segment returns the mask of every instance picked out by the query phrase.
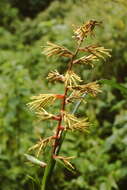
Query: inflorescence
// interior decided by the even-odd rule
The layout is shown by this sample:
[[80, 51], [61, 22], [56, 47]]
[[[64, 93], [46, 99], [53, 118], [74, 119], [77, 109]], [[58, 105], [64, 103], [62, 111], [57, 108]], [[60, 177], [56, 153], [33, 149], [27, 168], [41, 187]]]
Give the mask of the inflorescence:
[[[74, 34], [73, 37], [76, 41], [77, 45], [75, 52], [73, 52], [62, 46], [49, 42], [47, 44], [44, 48], [42, 53], [43, 53], [49, 57], [57, 55], [61, 57], [62, 56], [66, 57], [70, 59], [66, 73], [60, 74], [57, 70], [51, 71], [48, 75], [47, 79], [51, 82], [60, 82], [64, 84], [64, 94], [40, 94], [31, 98], [31, 102], [27, 105], [31, 108], [29, 109], [35, 110], [37, 117], [41, 120], [57, 120], [58, 124], [55, 130], [55, 135], [48, 137], [45, 139], [41, 139], [32, 147], [28, 150], [37, 150], [37, 156], [39, 156], [40, 152], [46, 148], [49, 145], [53, 147], [52, 154], [52, 159], [60, 159], [64, 164], [69, 166], [73, 168], [69, 161], [73, 157], [68, 157], [68, 158], [58, 155], [58, 151], [63, 131], [69, 131], [67, 130], [76, 131], [81, 131], [88, 132], [89, 123], [88, 118], [78, 118], [74, 115], [69, 113], [66, 109], [68, 103], [74, 103], [74, 101], [78, 99], [82, 99], [82, 94], [90, 94], [94, 96], [101, 92], [100, 87], [97, 81], [92, 82], [85, 84], [79, 75], [72, 70], [75, 65], [89, 65], [93, 67], [95, 66], [95, 63], [101, 59], [105, 60], [105, 56], [110, 57], [110, 49], [105, 49], [104, 47], [96, 45], [90, 45], [82, 48], [83, 41], [89, 36], [93, 35], [94, 30], [96, 26], [99, 26], [103, 23], [91, 20], [81, 26], [73, 26], [73, 30]], [[55, 115], [46, 111], [47, 107], [54, 104], [58, 99], [61, 101], [61, 106], [58, 114]], [[77, 58], [78, 53], [84, 53], [83, 57]], [[46, 164], [43, 165], [46, 166]]]

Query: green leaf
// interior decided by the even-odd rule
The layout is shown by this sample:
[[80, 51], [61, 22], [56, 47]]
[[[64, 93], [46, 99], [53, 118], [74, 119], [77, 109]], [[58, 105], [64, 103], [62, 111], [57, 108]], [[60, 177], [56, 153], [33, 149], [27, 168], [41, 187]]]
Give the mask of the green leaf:
[[44, 162], [43, 162], [32, 156], [27, 154], [24, 154], [24, 155], [27, 159], [29, 161], [33, 163], [42, 167], [45, 167], [47, 164]]
[[29, 175], [26, 176], [33, 181], [33, 182], [39, 186], [40, 186], [40, 182], [38, 178], [35, 178]]
[[127, 96], [127, 88], [125, 87], [121, 84], [117, 82], [113, 79], [111, 80], [104, 79], [99, 81], [100, 83], [109, 85], [113, 88], [120, 90], [120, 91], [123, 95]]

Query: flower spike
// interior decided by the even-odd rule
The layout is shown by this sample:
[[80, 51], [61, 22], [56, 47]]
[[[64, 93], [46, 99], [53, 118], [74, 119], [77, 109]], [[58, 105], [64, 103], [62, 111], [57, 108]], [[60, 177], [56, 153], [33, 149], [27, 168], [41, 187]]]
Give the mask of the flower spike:
[[[31, 102], [27, 104], [30, 108], [30, 109], [34, 110], [40, 120], [53, 120], [53, 123], [57, 123], [57, 127], [52, 131], [53, 135], [45, 139], [41, 139], [33, 146], [28, 150], [37, 150], [37, 156], [39, 156], [40, 152], [45, 149], [49, 144], [51, 148], [51, 153], [49, 162], [49, 166], [45, 169], [42, 185], [42, 189], [47, 186], [48, 180], [48, 176], [51, 176], [52, 171], [56, 160], [70, 170], [71, 168], [74, 169], [73, 165], [69, 161], [72, 157], [67, 157], [59, 156], [59, 152], [66, 133], [68, 130], [73, 131], [87, 132], [90, 125], [88, 118], [77, 118], [74, 114], [77, 110], [81, 102], [84, 101], [85, 97], [88, 93], [95, 97], [101, 91], [100, 86], [96, 81], [85, 84], [82, 84], [82, 79], [74, 72], [73, 68], [76, 64], [81, 65], [79, 64], [94, 66], [94, 63], [100, 59], [105, 59], [105, 55], [106, 56], [110, 57], [110, 49], [105, 49], [104, 47], [95, 45], [90, 45], [82, 48], [82, 44], [83, 40], [92, 35], [94, 30], [96, 26], [100, 26], [102, 23], [94, 20], [90, 20], [82, 25], [83, 26], [78, 26], [74, 27], [74, 37], [77, 41], [76, 47], [73, 54], [69, 49], [47, 41], [47, 46], [44, 47], [43, 53], [50, 57], [55, 55], [67, 57], [68, 64], [66, 68], [67, 68], [66, 72], [62, 76], [57, 70], [51, 71], [48, 75], [47, 80], [54, 82], [58, 81], [63, 83], [63, 94], [40, 94], [36, 96], [31, 97]], [[55, 115], [46, 111], [45, 107], [53, 104], [58, 98], [60, 102], [59, 113]], [[26, 155], [26, 158], [33, 163], [40, 165], [45, 167], [47, 164], [39, 160], [32, 156]], [[74, 100], [78, 100], [74, 109], [71, 114], [66, 111], [68, 102], [73, 104]], [[86, 53], [81, 57], [79, 57], [82, 52]]]

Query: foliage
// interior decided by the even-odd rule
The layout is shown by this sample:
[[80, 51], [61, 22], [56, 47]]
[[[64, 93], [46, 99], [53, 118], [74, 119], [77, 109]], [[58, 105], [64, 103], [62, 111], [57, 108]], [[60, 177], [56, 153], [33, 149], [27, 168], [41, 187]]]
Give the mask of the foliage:
[[[66, 58], [62, 58], [62, 67], [59, 63], [59, 58], [52, 58], [52, 63], [41, 54], [40, 47], [44, 45], [47, 41], [53, 41], [54, 43], [61, 44], [72, 50], [74, 45], [69, 38], [71, 32], [68, 26], [74, 23], [81, 23], [85, 20], [93, 19], [103, 21], [103, 27], [97, 31], [96, 37], [98, 41], [106, 47], [112, 49], [112, 58], [108, 60], [109, 64], [102, 64], [98, 63], [96, 68], [90, 76], [89, 68], [85, 69], [77, 67], [76, 71], [81, 73], [82, 79], [87, 81], [89, 77], [93, 81], [101, 78], [111, 80], [111, 81], [104, 85], [102, 94], [95, 101], [90, 96], [85, 97], [91, 102], [85, 105], [85, 109], [93, 124], [90, 135], [79, 135], [75, 133], [73, 135], [69, 133], [66, 137], [66, 141], [62, 149], [62, 153], [67, 156], [72, 155], [79, 157], [74, 162], [77, 169], [77, 174], [72, 174], [66, 170], [62, 173], [60, 168], [56, 168], [55, 173], [52, 178], [51, 186], [52, 190], [64, 189], [85, 190], [110, 190], [115, 189], [126, 190], [127, 166], [126, 156], [127, 156], [126, 143], [127, 118], [126, 95], [127, 81], [126, 77], [127, 73], [127, 55], [126, 50], [127, 39], [126, 0], [99, 1], [95, 0], [90, 1], [86, 0], [75, 1], [55, 1], [44, 11], [39, 13], [34, 19], [27, 18], [23, 20], [19, 16], [19, 12], [18, 8], [12, 8], [9, 2], [7, 3], [3, 2], [2, 6], [0, 6], [0, 14], [1, 18], [0, 23], [0, 53], [1, 57], [0, 62], [0, 84], [1, 88], [0, 99], [0, 136], [1, 140], [0, 151], [0, 188], [6, 190], [15, 189], [32, 189], [34, 184], [35, 189], [38, 189], [38, 185], [31, 181], [32, 178], [36, 181], [43, 176], [43, 169], [38, 167], [33, 167], [25, 162], [24, 153], [27, 153], [27, 149], [38, 139], [39, 135], [48, 137], [51, 133], [50, 128], [54, 124], [44, 121], [47, 128], [46, 132], [40, 123], [35, 123], [33, 115], [27, 109], [26, 104], [29, 98], [33, 94], [37, 94], [41, 91], [46, 93], [50, 90], [53, 94], [56, 90], [62, 93], [62, 89], [58, 83], [53, 88], [44, 79], [50, 70], [57, 69], [61, 74], [66, 68]], [[79, 108], [78, 114], [82, 116], [84, 112], [84, 105]], [[57, 103], [53, 111], [56, 113]], [[88, 39], [88, 45], [92, 42]]]
[[48, 7], [53, 0], [28, 0], [27, 1], [23, 0], [22, 1], [18, 0], [1, 0], [2, 2], [7, 1], [5, 2], [9, 4], [13, 7], [14, 7], [18, 8], [20, 15], [24, 17], [35, 17], [37, 13], [43, 10]]

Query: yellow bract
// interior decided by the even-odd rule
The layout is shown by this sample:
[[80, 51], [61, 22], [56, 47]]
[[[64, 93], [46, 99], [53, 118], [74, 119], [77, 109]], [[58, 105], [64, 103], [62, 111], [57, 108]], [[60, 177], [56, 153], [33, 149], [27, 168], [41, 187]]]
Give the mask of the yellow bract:
[[[76, 117], [72, 114], [66, 112], [66, 104], [71, 103], [76, 99], [81, 99], [77, 103], [73, 111], [74, 114], [84, 97], [89, 93], [95, 97], [100, 91], [101, 93], [100, 86], [97, 82], [91, 82], [87, 84], [82, 84], [81, 78], [73, 70], [73, 66], [76, 64], [82, 65], [81, 64], [87, 65], [94, 66], [94, 62], [100, 59], [105, 59], [104, 55], [110, 57], [110, 49], [106, 49], [103, 47], [95, 45], [90, 45], [85, 47], [81, 47], [83, 40], [93, 33], [95, 27], [102, 23], [94, 20], [91, 20], [79, 27], [74, 27], [74, 37], [77, 41], [77, 46], [74, 53], [62, 46], [49, 42], [47, 44], [44, 48], [43, 53], [47, 55], [48, 57], [56, 55], [61, 56], [67, 57], [69, 61], [68, 68], [65, 75], [60, 74], [57, 70], [49, 72], [47, 79], [51, 81], [59, 81], [64, 83], [64, 90], [63, 88], [64, 93], [60, 94], [42, 94], [35, 96], [31, 97], [31, 102], [27, 104], [31, 109], [35, 109], [36, 113], [40, 120], [46, 120], [50, 119], [54, 120], [58, 122], [57, 127], [54, 132], [54, 135], [45, 139], [40, 139], [40, 141], [28, 150], [37, 150], [37, 157], [40, 153], [51, 141], [51, 146], [53, 147], [52, 152], [52, 159], [59, 159], [59, 162], [63, 162], [66, 165], [74, 169], [74, 168], [69, 161], [72, 157], [68, 157], [58, 156], [59, 149], [63, 140], [62, 135], [64, 130], [79, 131], [84, 131], [88, 132], [89, 122], [87, 118], [80, 119]], [[61, 104], [57, 115], [52, 115], [54, 114], [49, 113], [45, 110], [45, 106], [53, 104], [56, 99], [59, 99]], [[31, 160], [35, 163], [41, 164], [39, 161], [27, 156]], [[84, 54], [80, 59], [79, 57], [79, 52], [85, 52], [85, 56]]]
[[[73, 90], [71, 94], [70, 93], [70, 97], [69, 95], [66, 100], [66, 104], [69, 103], [73, 102], [75, 99], [82, 99], [81, 95], [83, 94], [79, 91]], [[70, 90], [70, 87], [69, 88]]]
[[54, 156], [54, 159], [58, 159], [62, 161], [63, 161], [63, 163], [67, 166], [68, 166], [73, 169], [75, 169], [71, 163], [70, 164], [69, 160], [74, 158], [74, 156], [70, 157], [58, 156]]
[[37, 153], [37, 157], [38, 157], [42, 149], [46, 149], [45, 148], [51, 141], [53, 139], [51, 135], [50, 137], [49, 137], [45, 139], [41, 139], [36, 143], [38, 144], [36, 144], [30, 148], [29, 147], [29, 151], [35, 150], [38, 149]]
[[51, 57], [49, 56], [57, 55], [66, 57], [70, 57], [69, 58], [73, 56], [73, 53], [66, 48], [62, 46], [60, 46], [50, 42], [47, 42], [47, 46], [45, 46], [44, 50], [45, 51], [41, 52], [48, 56]]
[[70, 70], [66, 72], [65, 77], [65, 86], [68, 86], [77, 85], [77, 82], [82, 82], [81, 78], [75, 73], [71, 70]]
[[74, 61], [73, 60], [73, 64], [80, 64], [91, 65], [93, 68], [94, 64], [92, 64], [96, 61], [99, 61], [98, 57], [95, 55], [91, 54], [87, 56], [84, 56]]
[[48, 75], [47, 79], [49, 79], [51, 81], [59, 81], [64, 82], [65, 78], [63, 75], [59, 74], [59, 73], [56, 69], [55, 71], [51, 71]]
[[85, 39], [90, 33], [91, 35], [95, 27], [96, 26], [101, 24], [102, 23], [94, 20], [91, 20], [81, 26], [79, 27], [78, 27], [74, 25], [73, 24], [74, 30], [73, 28], [74, 33], [74, 37], [79, 43], [83, 41], [84, 37]]
[[27, 104], [30, 108], [30, 109], [34, 109], [38, 110], [46, 106], [47, 105], [53, 104], [56, 99], [56, 95], [52, 94], [39, 94], [41, 95], [33, 96], [31, 98], [33, 101]]
[[80, 119], [76, 118], [73, 114], [70, 114], [64, 111], [63, 114], [63, 116], [65, 124], [65, 129], [68, 130], [68, 129], [73, 131], [76, 130], [83, 131], [87, 131], [88, 130], [89, 122], [88, 123], [87, 118], [84, 119]]
[[96, 82], [90, 82], [90, 83], [83, 85], [79, 85], [70, 87], [70, 89], [79, 91], [81, 93], [89, 93], [93, 95], [94, 96], [98, 95], [96, 94], [100, 92], [101, 92], [100, 87], [100, 85]]
[[112, 50], [110, 49], [106, 49], [103, 47], [95, 45], [91, 45], [83, 48], [79, 48], [79, 51], [92, 53], [94, 55], [99, 58], [101, 58], [105, 60], [105, 56], [104, 58], [105, 55], [109, 57], [111, 57], [110, 53], [108, 53]]
[[52, 114], [47, 112], [45, 109], [41, 108], [42, 109], [36, 112], [36, 113], [40, 120], [47, 120], [53, 118], [55, 116]]

